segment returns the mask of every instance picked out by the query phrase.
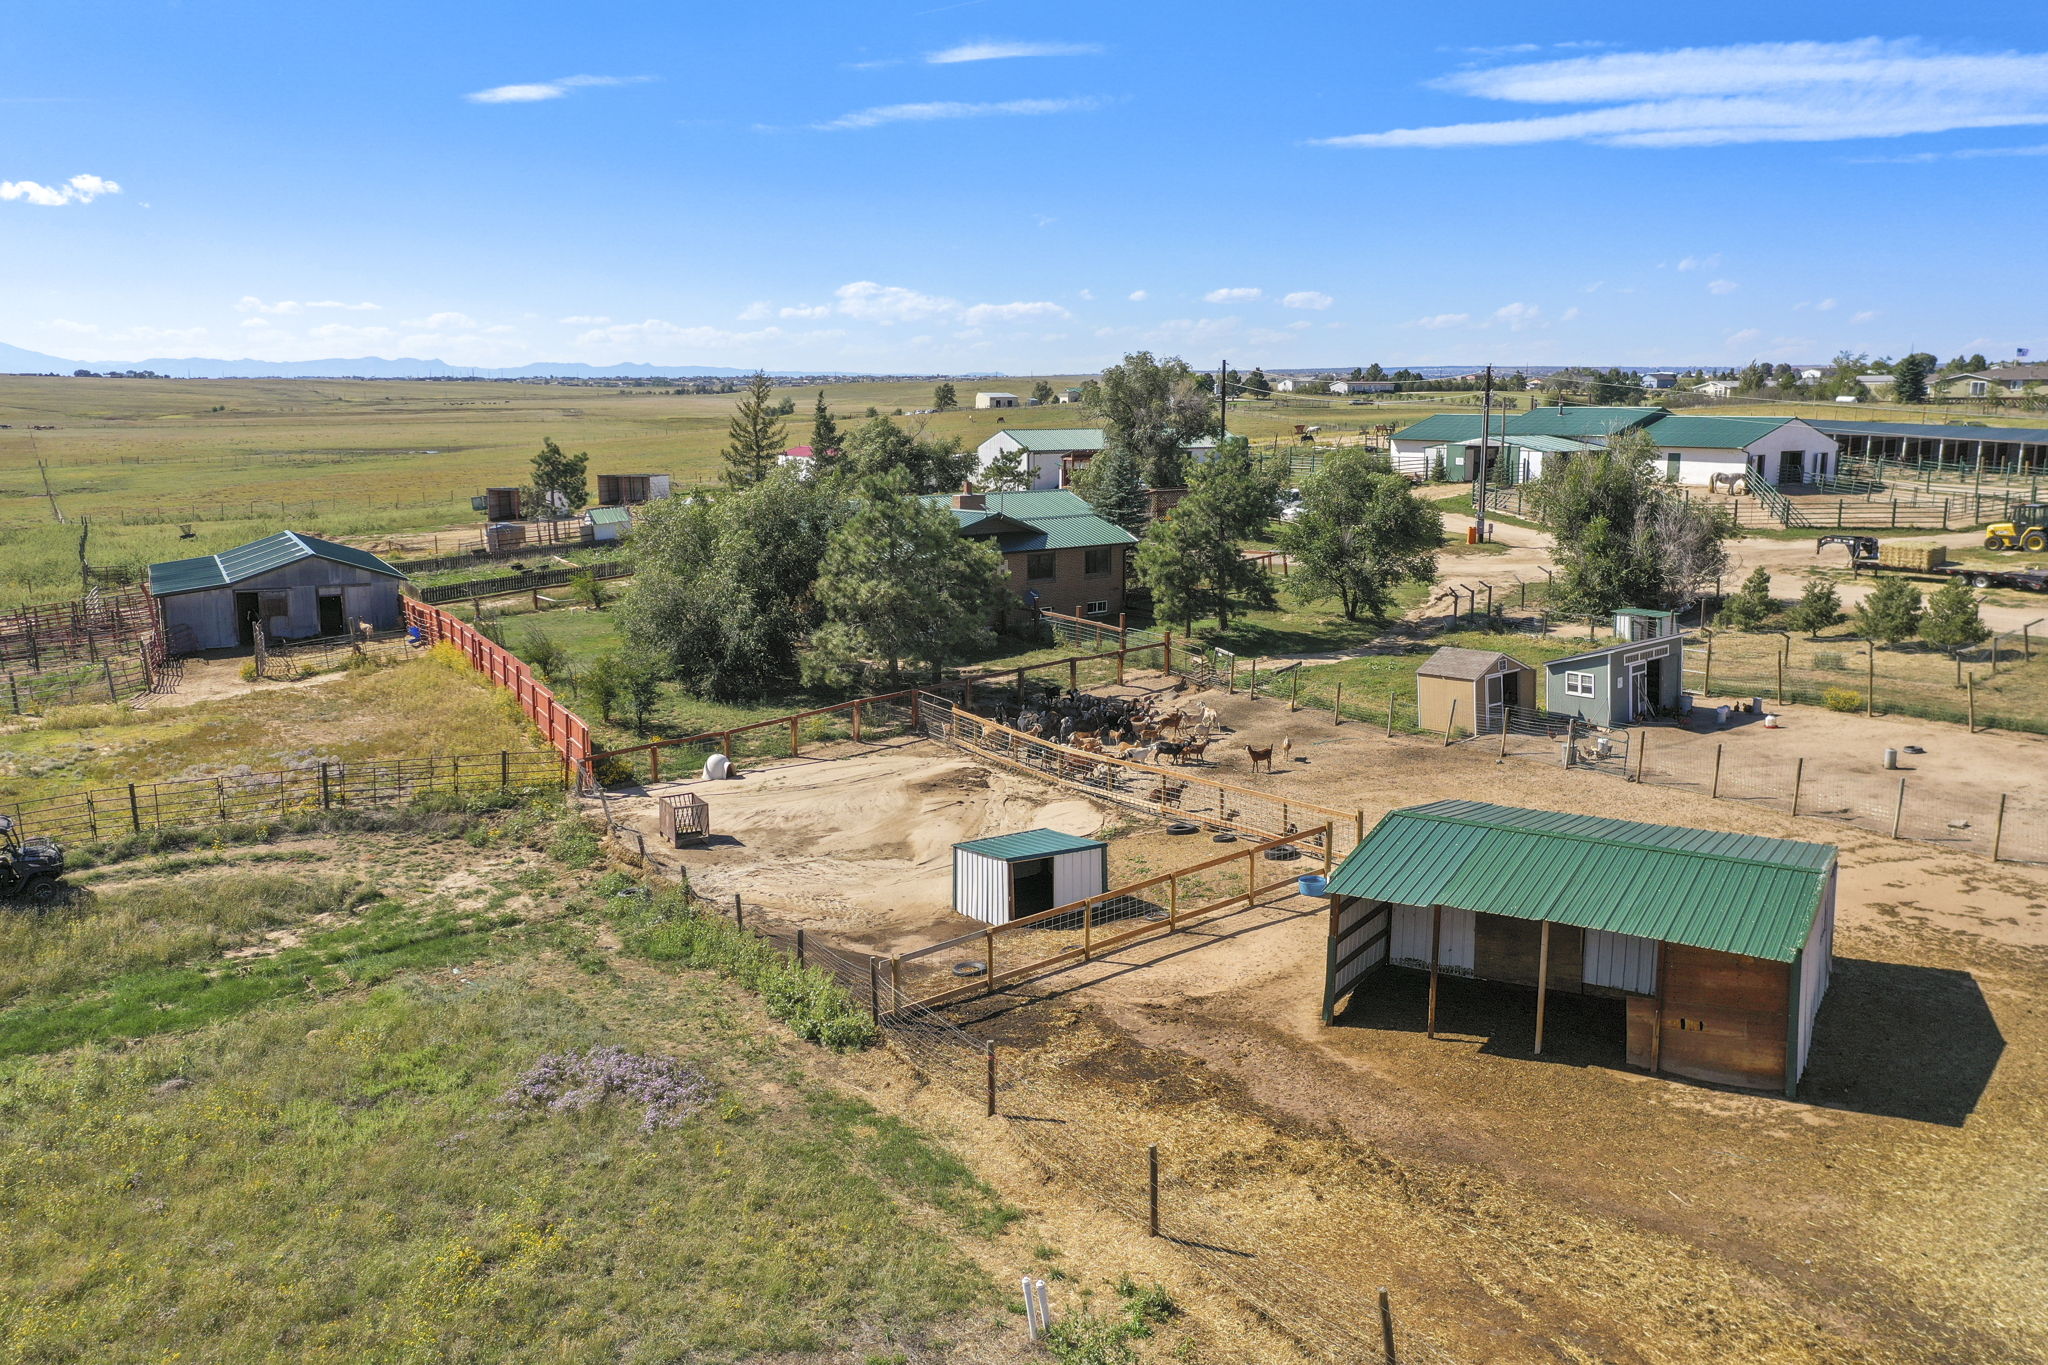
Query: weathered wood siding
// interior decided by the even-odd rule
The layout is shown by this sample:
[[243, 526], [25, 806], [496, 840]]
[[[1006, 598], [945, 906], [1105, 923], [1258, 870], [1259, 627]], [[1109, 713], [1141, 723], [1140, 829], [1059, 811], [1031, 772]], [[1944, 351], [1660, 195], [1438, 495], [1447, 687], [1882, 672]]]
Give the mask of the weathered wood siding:
[[1671, 1074], [1710, 1082], [1754, 1088], [1780, 1088], [1785, 1082], [1790, 971], [1788, 964], [1666, 943], [1665, 951], [1660, 1069]]
[[[1483, 912], [1475, 917], [1474, 974], [1480, 978], [1534, 987], [1537, 983], [1541, 943], [1541, 924]], [[1551, 932], [1549, 985], [1552, 990], [1580, 991], [1585, 932], [1574, 926], [1553, 924]]]

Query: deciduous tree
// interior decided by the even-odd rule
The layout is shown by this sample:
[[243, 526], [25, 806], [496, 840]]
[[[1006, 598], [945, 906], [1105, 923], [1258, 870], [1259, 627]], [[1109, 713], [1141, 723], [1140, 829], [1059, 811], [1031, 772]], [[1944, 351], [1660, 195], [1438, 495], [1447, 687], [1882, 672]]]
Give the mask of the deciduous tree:
[[1227, 443], [1214, 460], [1191, 471], [1188, 492], [1165, 520], [1151, 524], [1138, 548], [1136, 563], [1139, 576], [1153, 592], [1157, 614], [1191, 629], [1195, 620], [1214, 615], [1220, 630], [1228, 630], [1231, 613], [1246, 605], [1271, 606], [1275, 598], [1269, 574], [1244, 556], [1242, 541], [1271, 520], [1277, 501], [1277, 481], [1254, 468], [1240, 438]]
[[724, 451], [726, 481], [735, 488], [744, 488], [761, 482], [777, 464], [786, 447], [786, 431], [776, 415], [771, 383], [765, 372], [758, 371], [750, 377], [729, 427], [728, 444]]
[[939, 412], [947, 412], [956, 409], [959, 405], [955, 386], [949, 382], [937, 384], [934, 389], [933, 406]]
[[1280, 531], [1279, 544], [1291, 556], [1290, 591], [1307, 600], [1336, 596], [1346, 620], [1386, 618], [1396, 586], [1405, 581], [1431, 582], [1443, 536], [1441, 512], [1415, 496], [1410, 481], [1393, 473], [1385, 458], [1354, 448], [1342, 448], [1328, 457], [1321, 470], [1303, 483], [1300, 513]]
[[973, 473], [974, 456], [961, 454], [952, 439], [937, 440], [907, 431], [886, 417], [869, 420], [848, 434], [842, 444], [842, 463], [857, 483], [894, 472], [905, 474], [914, 492], [925, 493], [952, 491]]
[[1054, 399], [1054, 391], [1048, 380], [1040, 379], [1034, 383], [1031, 395], [1034, 402], [1041, 404], [1051, 404]]
[[1026, 460], [1026, 451], [1020, 446], [1011, 445], [1000, 450], [980, 471], [979, 482], [990, 491], [1003, 492], [1027, 491], [1034, 477]]
[[1126, 355], [1121, 363], [1105, 369], [1091, 391], [1084, 386], [1091, 406], [1104, 427], [1106, 444], [1121, 445], [1137, 459], [1142, 480], [1154, 488], [1182, 487], [1185, 483], [1183, 450], [1189, 443], [1218, 431], [1216, 408], [1198, 388], [1192, 371], [1178, 356], [1157, 360], [1147, 351]]

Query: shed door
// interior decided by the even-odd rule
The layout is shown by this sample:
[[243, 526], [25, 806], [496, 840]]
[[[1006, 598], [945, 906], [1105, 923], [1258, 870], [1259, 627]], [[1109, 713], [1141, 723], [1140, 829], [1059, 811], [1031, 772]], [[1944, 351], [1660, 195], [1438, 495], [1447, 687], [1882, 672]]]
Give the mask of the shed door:
[[[1426, 969], [1430, 963], [1432, 928], [1432, 907], [1395, 906], [1391, 939], [1391, 959], [1395, 964]], [[1438, 964], [1441, 969], [1467, 975], [1473, 972], [1475, 935], [1473, 912], [1446, 907], [1442, 913], [1441, 938], [1438, 951]]]
[[1605, 986], [1645, 995], [1655, 994], [1656, 985], [1657, 945], [1655, 940], [1624, 934], [1588, 929], [1585, 934], [1583, 980], [1585, 984]]
[[1105, 890], [1101, 874], [1102, 852], [1095, 849], [1084, 849], [1057, 855], [1053, 860], [1053, 904], [1057, 906], [1069, 904]]

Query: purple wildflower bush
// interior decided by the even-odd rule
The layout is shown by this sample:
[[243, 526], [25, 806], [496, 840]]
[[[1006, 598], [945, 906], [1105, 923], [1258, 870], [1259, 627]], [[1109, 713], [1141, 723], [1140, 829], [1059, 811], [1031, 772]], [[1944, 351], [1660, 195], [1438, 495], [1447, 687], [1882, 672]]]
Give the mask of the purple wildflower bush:
[[632, 1053], [615, 1046], [542, 1056], [501, 1099], [502, 1103], [524, 1112], [577, 1113], [596, 1108], [614, 1099], [644, 1106], [641, 1128], [643, 1134], [679, 1126], [710, 1103], [714, 1092], [705, 1077], [672, 1058]]

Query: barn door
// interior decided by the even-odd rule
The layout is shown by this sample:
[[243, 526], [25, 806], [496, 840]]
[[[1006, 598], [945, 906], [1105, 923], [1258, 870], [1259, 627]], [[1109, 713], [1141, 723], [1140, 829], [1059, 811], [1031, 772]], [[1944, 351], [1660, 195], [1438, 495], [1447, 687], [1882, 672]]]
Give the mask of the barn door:
[[1501, 672], [1493, 672], [1484, 679], [1485, 692], [1484, 696], [1485, 716], [1483, 730], [1496, 731], [1503, 725], [1504, 684]]

